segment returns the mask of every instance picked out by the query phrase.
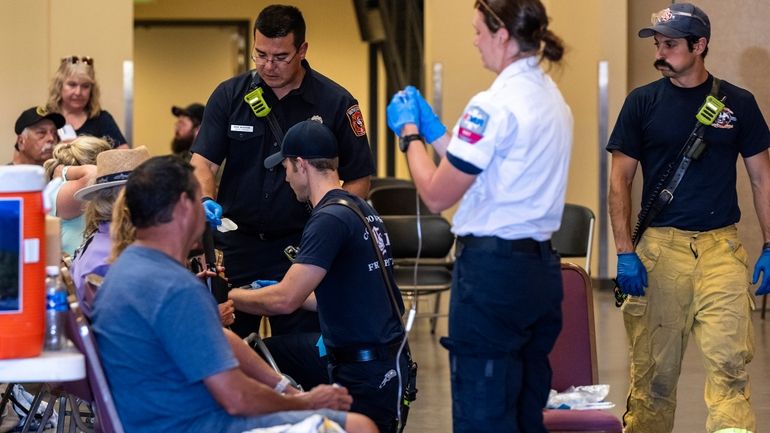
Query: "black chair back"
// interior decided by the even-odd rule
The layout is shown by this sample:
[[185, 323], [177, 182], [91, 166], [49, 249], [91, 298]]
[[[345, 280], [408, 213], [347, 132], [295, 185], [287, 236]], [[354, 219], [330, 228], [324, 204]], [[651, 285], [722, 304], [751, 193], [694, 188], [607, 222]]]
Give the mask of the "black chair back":
[[379, 215], [415, 215], [417, 212], [417, 201], [419, 200], [419, 207], [421, 215], [435, 215], [418, 197], [416, 189], [413, 184], [395, 184], [381, 186], [371, 189], [369, 195], [368, 199]]
[[567, 203], [565, 206], [559, 230], [554, 233], [551, 240], [554, 249], [563, 257], [586, 257], [585, 270], [590, 273], [590, 264], [593, 233], [595, 218], [593, 211], [585, 206]]
[[[381, 215], [387, 230], [394, 259], [413, 259], [417, 257], [418, 247], [417, 217], [413, 215]], [[447, 257], [454, 243], [454, 236], [451, 232], [449, 222], [440, 215], [425, 215], [420, 217], [420, 227], [422, 235], [421, 258], [432, 259], [442, 259]]]

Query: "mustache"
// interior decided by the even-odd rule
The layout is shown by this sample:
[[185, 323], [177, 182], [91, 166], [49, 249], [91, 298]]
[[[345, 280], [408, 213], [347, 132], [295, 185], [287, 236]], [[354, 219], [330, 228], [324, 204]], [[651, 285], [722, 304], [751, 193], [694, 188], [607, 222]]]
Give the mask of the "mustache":
[[663, 59], [657, 59], [653, 64], [653, 66], [657, 69], [660, 67], [665, 67], [669, 69], [673, 72], [677, 72], [672, 65], [671, 65]]

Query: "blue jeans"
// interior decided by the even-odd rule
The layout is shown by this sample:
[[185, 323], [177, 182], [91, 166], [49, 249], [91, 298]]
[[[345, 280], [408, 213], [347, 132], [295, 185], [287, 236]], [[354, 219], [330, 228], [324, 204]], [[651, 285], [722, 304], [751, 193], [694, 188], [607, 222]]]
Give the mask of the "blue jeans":
[[550, 389], [551, 371], [547, 357], [561, 329], [561, 302], [563, 295], [559, 256], [544, 242], [538, 251], [522, 252], [503, 239], [485, 238], [493, 241], [484, 245], [458, 240], [457, 254], [450, 305], [449, 335], [440, 341], [449, 351], [453, 406], [453, 433], [477, 432], [546, 433], [541, 415]]

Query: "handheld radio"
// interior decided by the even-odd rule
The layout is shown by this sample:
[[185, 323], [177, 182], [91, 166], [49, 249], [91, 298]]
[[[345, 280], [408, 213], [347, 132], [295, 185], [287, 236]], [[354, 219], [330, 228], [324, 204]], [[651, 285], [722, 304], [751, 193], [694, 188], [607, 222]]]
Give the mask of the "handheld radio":
[[263, 95], [264, 91], [261, 87], [256, 87], [244, 96], [244, 100], [252, 110], [257, 118], [266, 118], [269, 126], [277, 143], [282, 143], [284, 135], [280, 126], [274, 114], [271, 115], [271, 109]]
[[695, 117], [701, 123], [706, 126], [710, 126], [717, 118], [725, 106], [724, 102], [711, 95], [708, 95], [705, 101], [699, 110]]
[[263, 96], [263, 89], [260, 87], [258, 87], [253, 90], [244, 96], [244, 100], [250, 107], [256, 116], [259, 118], [267, 117], [270, 114], [271, 110]]

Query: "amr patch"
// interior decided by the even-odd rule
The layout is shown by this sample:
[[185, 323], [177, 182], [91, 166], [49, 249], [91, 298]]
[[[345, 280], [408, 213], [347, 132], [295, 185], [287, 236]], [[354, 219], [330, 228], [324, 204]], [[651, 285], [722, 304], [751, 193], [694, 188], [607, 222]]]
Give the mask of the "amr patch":
[[460, 121], [458, 135], [459, 138], [473, 145], [483, 138], [483, 134], [488, 124], [489, 116], [484, 110], [477, 106], [471, 106], [463, 115]]
[[346, 114], [350, 124], [352, 130], [357, 137], [360, 137], [366, 135], [366, 131], [362, 114], [358, 105], [357, 104], [352, 106], [346, 110]]

